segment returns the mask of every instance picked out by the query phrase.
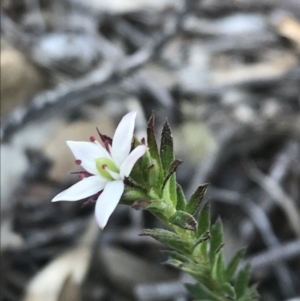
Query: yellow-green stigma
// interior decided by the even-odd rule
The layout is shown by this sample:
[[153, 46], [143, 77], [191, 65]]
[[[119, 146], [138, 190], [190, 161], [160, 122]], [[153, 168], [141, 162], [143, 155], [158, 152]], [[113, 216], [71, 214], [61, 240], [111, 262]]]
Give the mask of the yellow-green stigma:
[[105, 158], [99, 158], [95, 160], [97, 169], [102, 176], [109, 180], [113, 180], [112, 176], [110, 174], [107, 170], [108, 169], [113, 172], [118, 173], [119, 173], [119, 169], [116, 166], [112, 160]]

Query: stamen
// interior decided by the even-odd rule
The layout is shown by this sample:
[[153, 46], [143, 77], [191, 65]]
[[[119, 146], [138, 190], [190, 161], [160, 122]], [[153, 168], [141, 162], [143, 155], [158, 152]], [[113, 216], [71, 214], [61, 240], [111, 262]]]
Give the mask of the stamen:
[[101, 133], [98, 128], [96, 128], [101, 140], [104, 145], [105, 149], [110, 153], [110, 150], [109, 145], [113, 144], [112, 143], [112, 139], [109, 137], [105, 135], [101, 134]]
[[102, 169], [105, 169], [107, 166], [107, 164], [102, 164]]
[[96, 144], [101, 146], [102, 147], [100, 143], [98, 142], [94, 136], [91, 136], [90, 139], [90, 141]]
[[69, 174], [77, 174], [77, 175], [81, 174], [85, 176], [86, 177], [88, 177], [94, 175], [86, 171], [78, 171], [76, 172], [72, 172]]
[[96, 140], [95, 139], [94, 143], [102, 147], [100, 143]]
[[144, 146], [146, 143], [145, 138], [142, 138], [141, 141], [141, 142]]
[[78, 159], [76, 159], [75, 162], [77, 165], [81, 165], [82, 161]]

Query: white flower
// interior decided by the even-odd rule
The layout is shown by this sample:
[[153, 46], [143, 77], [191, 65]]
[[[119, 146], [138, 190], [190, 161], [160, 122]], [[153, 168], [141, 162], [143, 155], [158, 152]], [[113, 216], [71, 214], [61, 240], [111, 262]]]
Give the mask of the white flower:
[[92, 142], [66, 141], [76, 159], [76, 163], [80, 165], [87, 171], [80, 174], [86, 176], [80, 181], [66, 190], [60, 193], [52, 199], [52, 202], [61, 201], [76, 201], [99, 194], [95, 208], [95, 214], [97, 222], [103, 230], [110, 216], [116, 207], [124, 191], [124, 184], [123, 180], [130, 175], [134, 165], [140, 157], [144, 155], [147, 150], [146, 145], [139, 145], [130, 153], [135, 121], [136, 112], [131, 112], [123, 117], [117, 128], [112, 141], [112, 145], [107, 142], [104, 148], [94, 137], [90, 137]]

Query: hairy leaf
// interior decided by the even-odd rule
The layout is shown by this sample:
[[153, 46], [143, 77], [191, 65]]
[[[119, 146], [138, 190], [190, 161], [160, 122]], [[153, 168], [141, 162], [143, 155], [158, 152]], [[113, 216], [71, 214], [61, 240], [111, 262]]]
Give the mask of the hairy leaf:
[[204, 185], [200, 185], [193, 194], [187, 203], [186, 208], [186, 212], [191, 213], [189, 214], [194, 215], [197, 211], [203, 199], [203, 197], [207, 189], [209, 184], [202, 184]]
[[183, 211], [178, 211], [168, 219], [173, 224], [187, 230], [196, 231], [197, 229], [197, 222], [193, 216]]
[[199, 215], [198, 222], [197, 238], [199, 238], [205, 233], [210, 230], [210, 206], [208, 202], [204, 205], [204, 206]]
[[[140, 185], [144, 187], [147, 187], [148, 179], [148, 173], [144, 171], [150, 166], [150, 159], [149, 154], [147, 151], [146, 154], [139, 159], [135, 164], [130, 175], [131, 178]], [[133, 142], [133, 147], [135, 148], [140, 145], [142, 144], [140, 142], [135, 136]]]
[[121, 199], [121, 203], [124, 204], [131, 205], [136, 201], [141, 200], [145, 200], [149, 199], [149, 196], [143, 190], [132, 188], [126, 188], [125, 192], [122, 197]]
[[177, 194], [177, 198], [176, 209], [178, 210], [185, 211], [186, 204], [186, 200], [181, 186], [178, 183], [176, 187]]
[[219, 253], [214, 256], [216, 256], [213, 264], [212, 271], [212, 276], [214, 279], [223, 281], [225, 277], [225, 265], [222, 252], [219, 252]]
[[169, 124], [167, 120], [166, 120], [163, 126], [161, 137], [160, 154], [164, 176], [166, 177], [169, 172], [170, 168], [171, 165], [174, 160], [174, 159], [173, 138], [171, 132]]
[[213, 264], [215, 256], [218, 251], [221, 246], [222, 248], [223, 242], [223, 233], [222, 224], [220, 219], [218, 219], [214, 225], [212, 227], [211, 232], [210, 249], [209, 256], [211, 264]]
[[221, 287], [220, 291], [221, 289], [222, 294], [226, 297], [234, 300], [236, 297], [235, 289], [234, 288], [230, 283], [226, 282], [224, 283], [222, 283]]
[[193, 297], [194, 298], [201, 300], [219, 301], [222, 299], [219, 299], [217, 295], [216, 295], [210, 290], [202, 284], [201, 283], [197, 283], [195, 284], [186, 284], [186, 286], [188, 290]]
[[176, 171], [179, 165], [182, 164], [182, 161], [178, 159], [176, 159], [171, 163], [170, 168], [168, 174], [166, 175], [163, 182], [162, 189], [163, 189], [169, 179]]
[[239, 250], [230, 261], [226, 269], [226, 274], [225, 272], [226, 281], [230, 281], [233, 277], [235, 273], [237, 268], [240, 261], [244, 255], [245, 251], [244, 247], [243, 249]]
[[167, 264], [177, 268], [187, 273], [193, 277], [206, 286], [210, 287], [214, 286], [214, 283], [209, 275], [209, 271], [205, 265], [202, 265], [197, 263], [189, 262], [183, 262], [173, 259], [168, 260], [164, 263]]
[[234, 287], [236, 287], [235, 288], [237, 299], [243, 297], [247, 290], [250, 278], [250, 265], [248, 264], [242, 269], [240, 271], [237, 276]]
[[163, 253], [164, 253], [168, 256], [169, 256], [170, 259], [174, 259], [180, 261], [184, 263], [191, 262], [193, 262], [190, 258], [175, 251], [171, 251], [169, 250], [167, 251], [163, 251]]
[[191, 254], [193, 246], [192, 242], [185, 240], [184, 240], [178, 235], [176, 233], [161, 229], [144, 229], [140, 235], [141, 236], [150, 236], [171, 248], [180, 253], [187, 254]]
[[157, 144], [156, 139], [154, 125], [154, 121], [155, 119], [154, 114], [152, 114], [149, 120], [147, 128], [147, 143], [151, 159], [156, 161], [157, 167], [159, 171], [158, 176], [158, 182], [161, 183], [162, 179], [162, 167], [160, 155], [159, 153]]

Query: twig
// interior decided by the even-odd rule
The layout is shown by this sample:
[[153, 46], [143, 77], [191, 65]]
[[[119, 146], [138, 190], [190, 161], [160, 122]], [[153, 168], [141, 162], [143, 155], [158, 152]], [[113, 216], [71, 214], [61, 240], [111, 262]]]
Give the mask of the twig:
[[252, 268], [254, 271], [259, 270], [261, 270], [275, 265], [279, 262], [277, 261], [289, 260], [293, 259], [295, 257], [300, 256], [300, 241], [296, 240], [277, 247], [260, 253], [256, 255], [246, 259], [242, 264], [241, 267], [248, 263], [250, 263]]
[[276, 203], [281, 207], [285, 214], [291, 227], [296, 235], [300, 238], [300, 214], [297, 207], [295, 203], [271, 177], [265, 175], [252, 163], [246, 163], [246, 169], [248, 173], [252, 180], [256, 183], [269, 194]]
[[132, 55], [127, 57], [119, 64], [112, 67], [111, 63], [107, 63], [103, 69], [91, 72], [82, 78], [60, 86], [52, 90], [43, 93], [35, 97], [28, 108], [23, 108], [15, 110], [3, 124], [1, 131], [1, 141], [8, 141], [16, 131], [21, 127], [44, 116], [46, 110], [48, 115], [51, 108], [52, 113], [58, 105], [60, 108], [63, 103], [63, 109], [75, 107], [90, 99], [94, 96], [100, 93], [103, 88], [130, 75], [145, 64], [176, 34], [186, 10], [186, 9], [179, 13], [176, 17], [168, 20], [167, 25], [162, 34], [156, 37], [150, 45], [147, 45]]

